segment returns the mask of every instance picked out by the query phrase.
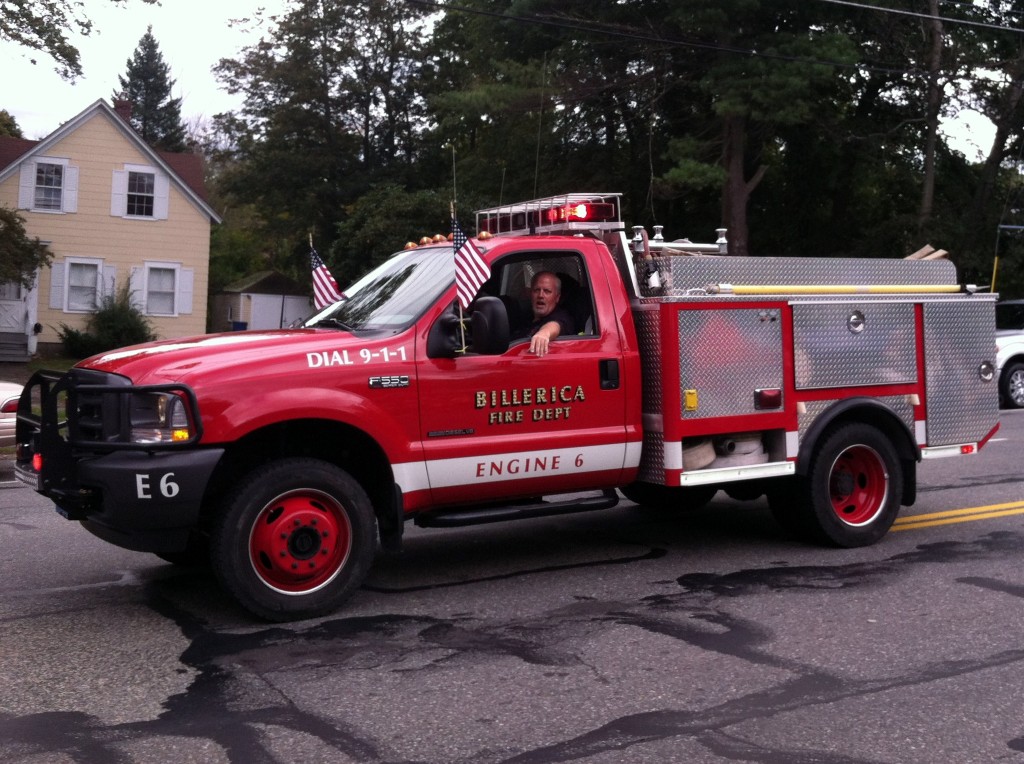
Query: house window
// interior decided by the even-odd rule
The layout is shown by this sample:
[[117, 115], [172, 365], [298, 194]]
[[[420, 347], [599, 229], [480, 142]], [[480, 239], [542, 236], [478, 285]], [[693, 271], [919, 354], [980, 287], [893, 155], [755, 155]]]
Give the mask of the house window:
[[69, 261], [67, 265], [67, 296], [66, 301], [67, 311], [82, 312], [90, 312], [96, 309], [98, 302], [99, 266], [97, 262]]
[[0, 301], [18, 301], [22, 299], [23, 293], [21, 284], [17, 282], [0, 282]]
[[36, 166], [36, 177], [33, 209], [62, 211], [62, 196], [64, 176], [64, 168], [61, 164], [38, 162]]
[[41, 157], [25, 161], [21, 164], [18, 191], [18, 207], [36, 212], [53, 213], [77, 213], [77, 204], [79, 168], [71, 164], [65, 157]]
[[150, 315], [176, 315], [175, 299], [177, 290], [177, 268], [173, 267], [153, 266], [147, 266], [146, 270], [145, 305], [145, 314]]
[[154, 217], [155, 175], [151, 173], [128, 171], [127, 200], [127, 216]]
[[152, 221], [168, 219], [169, 208], [170, 178], [157, 167], [146, 165], [135, 165], [125, 164], [123, 169], [114, 169], [112, 178], [111, 199], [111, 216], [138, 221], [143, 220]]

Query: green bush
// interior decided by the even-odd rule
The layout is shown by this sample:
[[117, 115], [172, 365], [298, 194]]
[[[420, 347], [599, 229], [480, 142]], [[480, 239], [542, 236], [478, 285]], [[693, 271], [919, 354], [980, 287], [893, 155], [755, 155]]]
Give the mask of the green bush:
[[58, 334], [66, 352], [70, 357], [83, 358], [120, 347], [146, 342], [156, 339], [152, 326], [147, 318], [132, 305], [130, 285], [126, 282], [112, 294], [103, 297], [99, 306], [89, 319], [84, 331], [75, 329], [62, 323]]

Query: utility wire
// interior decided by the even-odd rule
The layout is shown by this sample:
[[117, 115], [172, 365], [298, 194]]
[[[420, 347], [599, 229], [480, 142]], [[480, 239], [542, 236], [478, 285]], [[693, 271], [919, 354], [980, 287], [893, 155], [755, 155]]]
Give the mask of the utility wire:
[[861, 62], [845, 62], [786, 55], [695, 41], [653, 36], [626, 29], [576, 23], [549, 18], [517, 16], [495, 11], [471, 8], [432, 0], [405, 0], [409, 3], [448, 12], [453, 11], [503, 20], [589, 33], [675, 47], [692, 48], [781, 61], [898, 75], [920, 75], [924, 73], [922, 69], [868, 64]]
[[818, 0], [820, 2], [866, 10], [872, 10], [880, 12], [938, 21], [942, 22], [1015, 33], [1024, 33], [1024, 29], [946, 16], [941, 16], [857, 2], [850, 0]]

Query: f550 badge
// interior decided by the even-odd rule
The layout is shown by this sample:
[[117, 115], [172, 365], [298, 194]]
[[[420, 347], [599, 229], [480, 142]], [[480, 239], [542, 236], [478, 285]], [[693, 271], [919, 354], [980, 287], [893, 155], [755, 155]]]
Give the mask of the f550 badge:
[[408, 387], [410, 383], [409, 375], [395, 375], [393, 376], [373, 376], [369, 377], [369, 387], [372, 389], [383, 389]]

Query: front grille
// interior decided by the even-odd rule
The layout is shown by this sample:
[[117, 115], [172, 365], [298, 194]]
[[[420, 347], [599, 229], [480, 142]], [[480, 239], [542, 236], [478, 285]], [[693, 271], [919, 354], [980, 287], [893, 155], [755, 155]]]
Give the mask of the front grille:
[[[33, 443], [32, 448], [43, 453], [66, 452], [69, 459], [73, 453], [89, 452], [102, 453], [119, 449], [134, 449], [152, 451], [194, 446], [202, 438], [202, 426], [195, 393], [189, 386], [179, 384], [133, 386], [126, 377], [77, 367], [64, 374], [50, 371], [38, 371], [27, 384], [18, 413], [18, 443]], [[154, 393], [173, 393], [181, 398], [192, 426], [192, 436], [186, 440], [162, 443], [141, 443], [132, 441], [131, 409], [133, 396]], [[38, 407], [33, 406], [32, 400], [38, 401]]]
[[85, 441], [103, 441], [109, 439], [104, 437], [104, 423], [103, 410], [104, 394], [92, 392], [80, 392], [75, 395], [77, 399], [73, 418], [77, 439]]

